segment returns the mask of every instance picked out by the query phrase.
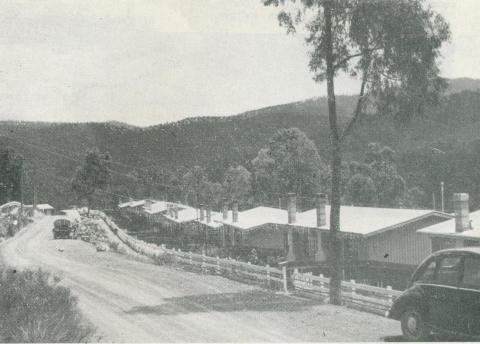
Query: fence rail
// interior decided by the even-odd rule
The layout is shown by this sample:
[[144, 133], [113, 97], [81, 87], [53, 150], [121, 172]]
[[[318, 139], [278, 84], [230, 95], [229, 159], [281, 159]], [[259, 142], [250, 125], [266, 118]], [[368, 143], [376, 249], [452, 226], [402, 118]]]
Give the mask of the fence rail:
[[[341, 286], [342, 296], [343, 302], [347, 305], [378, 314], [384, 315], [395, 299], [401, 295], [402, 291], [393, 290], [390, 286], [383, 288], [357, 283], [353, 280], [349, 281], [342, 281]], [[323, 275], [315, 276], [310, 273], [299, 273], [296, 269], [291, 276], [295, 290], [308, 297], [324, 297], [328, 296], [329, 290], [329, 278], [324, 277]]]
[[[103, 212], [96, 211], [93, 215], [101, 218], [119, 238], [123, 242], [136, 252], [146, 256], [158, 262], [173, 263], [189, 270], [193, 270], [198, 272], [218, 275], [269, 288], [289, 292], [289, 285], [293, 286], [293, 291], [298, 295], [310, 298], [327, 298], [329, 294], [329, 278], [322, 275], [317, 276], [310, 273], [300, 273], [297, 268], [289, 275], [285, 266], [281, 269], [268, 266], [258, 266], [228, 258], [212, 257], [191, 252], [185, 252], [178, 249], [169, 249], [163, 245], [156, 245], [133, 238], [120, 228], [107, 216]], [[353, 280], [341, 282], [342, 299], [346, 305], [374, 313], [383, 315], [393, 302], [402, 293], [389, 287], [383, 288], [357, 283]]]

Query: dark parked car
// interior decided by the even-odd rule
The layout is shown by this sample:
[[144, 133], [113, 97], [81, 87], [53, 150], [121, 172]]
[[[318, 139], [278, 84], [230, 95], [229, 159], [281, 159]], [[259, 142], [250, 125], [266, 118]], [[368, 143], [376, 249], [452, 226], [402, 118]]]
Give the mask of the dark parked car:
[[408, 289], [396, 300], [386, 315], [390, 318], [400, 320], [403, 334], [410, 341], [416, 341], [424, 339], [432, 332], [445, 333], [476, 338], [480, 338], [480, 247], [466, 247], [439, 251], [433, 254], [421, 263], [413, 275]]
[[74, 237], [75, 231], [75, 227], [73, 223], [68, 219], [64, 218], [61, 218], [54, 221], [53, 235], [54, 239], [71, 239]]

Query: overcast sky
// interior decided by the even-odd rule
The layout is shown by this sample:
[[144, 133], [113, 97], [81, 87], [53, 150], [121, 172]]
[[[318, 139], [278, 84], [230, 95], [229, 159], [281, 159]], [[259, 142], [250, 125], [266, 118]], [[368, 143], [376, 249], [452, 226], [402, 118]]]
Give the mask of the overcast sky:
[[[102, 121], [115, 120], [143, 126], [194, 116], [229, 115], [266, 106], [301, 100], [325, 94], [325, 85], [314, 83], [307, 68], [306, 47], [301, 36], [287, 36], [276, 20], [277, 8], [264, 8], [258, 0], [7, 0], [0, 0], [0, 120], [13, 119], [35, 121]], [[479, 58], [480, 46], [480, 0], [431, 0], [432, 5], [445, 16], [450, 23], [453, 34], [452, 42], [444, 51], [445, 59], [441, 65], [444, 77], [465, 77], [480, 78]], [[337, 83], [337, 93], [351, 94], [357, 91], [356, 82], [345, 79]]]

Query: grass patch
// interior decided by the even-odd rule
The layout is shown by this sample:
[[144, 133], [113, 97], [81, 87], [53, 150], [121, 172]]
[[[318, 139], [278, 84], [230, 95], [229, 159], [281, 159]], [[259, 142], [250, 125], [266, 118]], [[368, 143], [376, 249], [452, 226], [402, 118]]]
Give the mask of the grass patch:
[[84, 320], [77, 306], [77, 298], [73, 296], [68, 288], [58, 285], [60, 279], [47, 272], [39, 270], [34, 271], [28, 270], [24, 271], [2, 270], [0, 274], [0, 342], [86, 342], [91, 339], [95, 331], [93, 327]]

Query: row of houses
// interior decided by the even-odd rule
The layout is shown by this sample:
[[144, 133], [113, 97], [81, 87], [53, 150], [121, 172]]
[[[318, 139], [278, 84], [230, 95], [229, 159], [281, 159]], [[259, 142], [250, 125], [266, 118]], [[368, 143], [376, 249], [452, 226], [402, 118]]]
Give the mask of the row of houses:
[[[168, 230], [172, 233], [187, 233], [202, 243], [247, 251], [255, 249], [263, 256], [281, 256], [290, 264], [302, 267], [326, 267], [327, 251], [329, 246], [330, 226], [330, 207], [325, 196], [321, 194], [317, 195], [315, 209], [297, 213], [296, 194], [288, 194], [288, 209], [260, 207], [239, 211], [237, 203], [225, 204], [221, 212], [214, 212], [210, 208], [202, 206], [197, 209], [182, 204], [151, 200], [131, 201], [118, 205], [121, 210], [145, 215], [151, 224], [152, 231]], [[456, 246], [480, 245], [480, 227], [473, 226], [480, 218], [480, 211], [470, 214], [468, 208], [468, 194], [455, 194], [455, 215], [433, 210], [401, 209], [366, 207], [342, 206], [340, 227], [347, 278], [391, 284], [400, 287], [406, 285], [408, 278], [413, 270], [423, 259], [435, 250]]]

